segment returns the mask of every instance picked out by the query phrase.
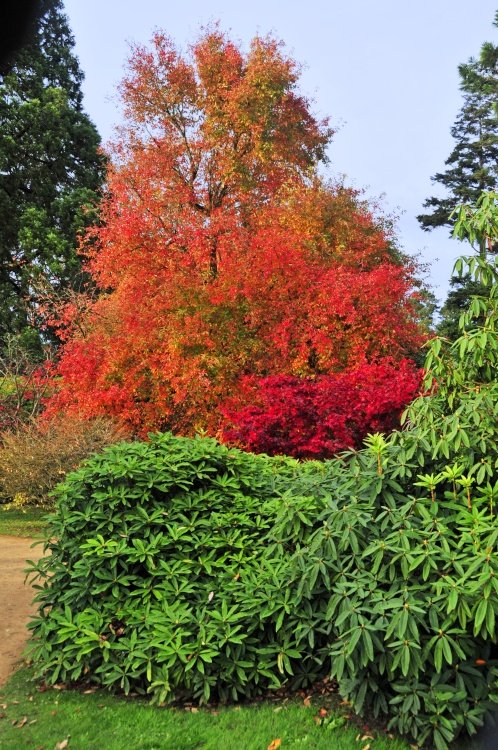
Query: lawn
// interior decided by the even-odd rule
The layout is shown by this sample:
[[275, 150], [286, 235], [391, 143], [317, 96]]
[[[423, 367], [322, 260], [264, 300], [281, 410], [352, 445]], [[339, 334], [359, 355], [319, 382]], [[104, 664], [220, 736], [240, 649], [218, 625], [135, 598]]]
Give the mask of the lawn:
[[20, 537], [35, 537], [40, 536], [47, 525], [45, 519], [48, 513], [47, 509], [35, 507], [29, 507], [23, 509], [0, 505], [0, 535], [8, 535]]
[[[415, 746], [381, 732], [368, 731], [356, 720], [344, 721], [344, 709], [338, 706], [338, 696], [312, 697], [308, 706], [300, 699], [274, 701], [252, 705], [205, 709], [177, 708], [157, 708], [141, 699], [126, 699], [101, 691], [87, 693], [61, 689], [48, 689], [40, 691], [29, 668], [21, 668], [0, 691], [0, 747], [4, 750], [52, 750], [58, 746], [70, 750], [188, 750], [298, 750], [409, 750]], [[466, 742], [455, 746], [455, 750], [487, 750], [479, 744]], [[320, 709], [327, 711], [325, 718], [320, 718]]]
[[[157, 708], [140, 699], [127, 700], [102, 691], [86, 694], [74, 691], [50, 689], [40, 692], [33, 680], [29, 669], [23, 668], [14, 675], [6, 686], [0, 688], [0, 742], [2, 750], [38, 749], [51, 750], [68, 738], [67, 750], [198, 750], [219, 750], [223, 748], [238, 750], [288, 750], [292, 749], [329, 750], [409, 750], [409, 744], [399, 739], [391, 739], [381, 734], [370, 734], [355, 721], [345, 722], [340, 708], [330, 706], [337, 703], [337, 696], [311, 698], [310, 705], [305, 705], [302, 699], [213, 709]], [[328, 712], [324, 718], [319, 717], [320, 707]]]

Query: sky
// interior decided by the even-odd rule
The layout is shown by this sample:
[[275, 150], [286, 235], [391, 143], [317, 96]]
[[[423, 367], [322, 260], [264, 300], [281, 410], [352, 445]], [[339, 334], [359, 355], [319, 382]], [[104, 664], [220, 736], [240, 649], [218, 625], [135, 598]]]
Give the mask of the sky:
[[492, 25], [498, 0], [341, 0], [252, 0], [238, 4], [232, 0], [107, 0], [65, 0], [64, 4], [76, 42], [76, 51], [84, 74], [84, 106], [106, 143], [121, 118], [115, 90], [124, 73], [131, 43], [148, 44], [155, 29], [163, 29], [183, 50], [199, 36], [202, 27], [214, 22], [246, 48], [252, 37], [269, 33], [284, 41], [288, 53], [303, 66], [300, 91], [312, 100], [312, 113], [329, 119], [336, 132], [328, 153], [330, 161], [326, 173], [333, 179], [344, 177], [346, 184], [365, 191], [366, 197], [380, 204], [384, 213], [397, 216], [397, 235], [402, 249], [428, 265], [426, 278], [438, 298], [444, 301], [455, 258], [468, 249], [450, 237], [446, 228], [423, 233], [416, 219], [427, 196], [445, 194], [431, 183], [431, 176], [442, 170], [454, 144], [449, 132], [463, 103], [459, 87], [458, 65], [478, 55], [483, 41], [496, 41], [497, 31]]

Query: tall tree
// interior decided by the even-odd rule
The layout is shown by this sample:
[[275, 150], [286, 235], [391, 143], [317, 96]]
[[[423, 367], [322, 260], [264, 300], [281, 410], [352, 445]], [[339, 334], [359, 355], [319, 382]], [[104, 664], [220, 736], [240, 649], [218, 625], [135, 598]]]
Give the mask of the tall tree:
[[80, 316], [68, 308], [68, 336], [59, 365], [59, 390], [50, 407], [92, 414], [105, 412], [120, 417], [139, 432], [158, 427], [190, 432], [201, 426], [215, 434], [220, 425], [220, 403], [238, 392], [242, 376], [279, 374], [312, 377], [390, 355], [397, 360], [416, 349], [421, 338], [409, 298], [413, 277], [381, 225], [352, 191], [322, 183], [316, 172], [331, 134], [328, 124], [313, 117], [307, 101], [297, 92], [299, 70], [273, 38], [255, 38], [247, 55], [215, 28], [205, 33], [186, 56], [179, 54], [170, 40], [158, 32], [152, 49], [136, 48], [122, 89], [127, 120], [120, 132], [108, 178], [109, 192], [102, 208], [102, 224], [90, 232], [90, 272], [103, 295]]
[[[455, 220], [451, 213], [457, 204], [476, 202], [483, 191], [495, 190], [498, 186], [498, 113], [496, 108], [498, 100], [498, 45], [486, 41], [482, 46], [479, 59], [470, 59], [468, 63], [459, 66], [463, 105], [451, 132], [456, 144], [446, 162], [447, 169], [435, 175], [431, 180], [447, 189], [444, 197], [430, 197], [423, 203], [428, 212], [417, 217], [423, 229], [427, 231], [443, 226], [453, 227]], [[439, 328], [441, 334], [453, 339], [459, 335], [457, 321], [462, 311], [467, 307], [470, 296], [480, 291], [469, 276], [452, 276], [450, 281], [451, 289], [441, 311], [442, 319]], [[485, 255], [489, 249], [483, 245], [479, 249], [480, 255]], [[498, 28], [498, 11], [493, 24]]]
[[0, 79], [0, 341], [8, 334], [18, 334], [34, 344], [40, 341], [38, 286], [56, 290], [78, 285], [81, 277], [81, 264], [76, 252], [79, 231], [96, 217], [88, 210], [97, 203], [104, 172], [104, 158], [99, 152], [100, 139], [95, 127], [83, 110], [81, 86], [83, 75], [73, 51], [74, 43], [60, 0], [42, 0], [39, 4], [39, 12], [28, 41], [13, 57], [9, 69]]

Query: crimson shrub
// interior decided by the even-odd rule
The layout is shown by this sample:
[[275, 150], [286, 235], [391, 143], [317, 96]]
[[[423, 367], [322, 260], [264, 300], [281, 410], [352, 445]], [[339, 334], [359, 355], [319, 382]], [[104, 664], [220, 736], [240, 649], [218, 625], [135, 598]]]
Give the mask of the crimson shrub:
[[300, 458], [325, 459], [349, 448], [359, 448], [366, 435], [373, 432], [389, 432], [398, 427], [402, 410], [416, 396], [421, 384], [421, 373], [409, 359], [398, 363], [385, 359], [377, 364], [365, 364], [353, 370], [318, 377], [314, 380], [287, 375], [278, 375], [261, 378], [246, 378], [242, 384], [240, 396], [224, 403], [222, 410], [228, 423], [223, 432], [223, 438], [227, 442], [257, 453], [263, 452], [270, 455], [285, 454]]

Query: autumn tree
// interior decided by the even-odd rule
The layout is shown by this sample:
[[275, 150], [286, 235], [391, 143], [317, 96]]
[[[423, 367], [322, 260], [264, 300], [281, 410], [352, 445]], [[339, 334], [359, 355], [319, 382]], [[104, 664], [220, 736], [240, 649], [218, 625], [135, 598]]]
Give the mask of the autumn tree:
[[137, 432], [160, 427], [187, 433], [202, 428], [216, 434], [220, 427], [220, 403], [238, 393], [241, 377], [281, 374], [309, 379], [388, 356], [397, 361], [416, 351], [421, 337], [410, 300], [414, 271], [397, 250], [381, 218], [376, 218], [358, 195], [342, 186], [331, 186], [319, 178], [317, 169], [332, 135], [329, 125], [312, 115], [309, 102], [298, 92], [299, 68], [270, 36], [254, 38], [247, 55], [216, 28], [207, 31], [184, 56], [162, 32], [155, 35], [152, 49], [135, 47], [122, 88], [126, 120], [114, 144], [101, 223], [88, 234], [88, 268], [102, 295], [80, 313], [70, 306], [60, 322], [67, 338], [59, 365], [59, 390], [48, 408], [117, 415]]
[[73, 51], [74, 41], [60, 0], [41, 0], [31, 32], [22, 45], [10, 58], [0, 78], [0, 341], [17, 334], [31, 347], [40, 348], [40, 290], [51, 292], [79, 286], [81, 281], [81, 261], [76, 252], [79, 231], [96, 218], [89, 210], [97, 203], [104, 174], [104, 160], [99, 151], [100, 139], [95, 127], [83, 110], [81, 85], [83, 76]]

